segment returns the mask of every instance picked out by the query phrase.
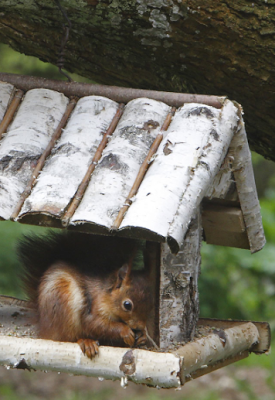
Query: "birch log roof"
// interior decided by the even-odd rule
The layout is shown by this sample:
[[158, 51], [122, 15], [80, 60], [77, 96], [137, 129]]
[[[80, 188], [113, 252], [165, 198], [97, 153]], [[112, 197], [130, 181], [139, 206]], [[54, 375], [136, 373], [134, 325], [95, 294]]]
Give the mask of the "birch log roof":
[[[221, 108], [199, 103], [187, 103], [175, 109], [166, 103], [149, 98], [134, 98], [124, 106], [109, 98], [91, 94], [78, 99], [71, 99], [57, 91], [42, 87], [29, 90], [23, 94], [10, 83], [0, 82], [0, 120], [3, 133], [0, 144], [0, 220], [12, 219], [24, 223], [57, 227], [99, 234], [113, 234], [162, 242], [167, 240], [172, 252], [176, 253], [183, 240], [194, 212], [202, 204], [202, 214], [205, 240], [210, 243], [248, 248], [253, 252], [260, 250], [265, 242], [249, 149], [239, 105], [224, 98]], [[150, 150], [157, 140], [160, 144], [152, 156]], [[137, 177], [141, 176], [140, 185], [132, 189]], [[144, 176], [139, 172], [142, 165], [147, 171]], [[21, 102], [18, 107], [12, 104]]]

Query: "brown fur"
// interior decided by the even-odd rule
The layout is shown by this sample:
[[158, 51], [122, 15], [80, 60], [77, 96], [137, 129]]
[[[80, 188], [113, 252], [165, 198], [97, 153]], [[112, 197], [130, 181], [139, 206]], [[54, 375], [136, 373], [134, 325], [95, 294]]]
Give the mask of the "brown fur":
[[[41, 237], [35, 243], [35, 238], [27, 239], [19, 246], [19, 253], [25, 264], [26, 273], [24, 280], [29, 297], [37, 308], [39, 316], [39, 332], [41, 338], [72, 342], [78, 342], [83, 352], [92, 359], [98, 351], [98, 344], [122, 346], [139, 346], [146, 343], [146, 323], [152, 307], [152, 298], [147, 276], [140, 271], [131, 271], [131, 266], [128, 262], [117, 267], [118, 261], [115, 255], [109, 254], [110, 261], [106, 260], [103, 273], [100, 264], [100, 256], [95, 252], [104, 251], [123, 251], [122, 246], [128, 243], [132, 247], [132, 241], [124, 242], [117, 239], [103, 237], [95, 240], [91, 239], [91, 256], [97, 260], [97, 265], [93, 265], [93, 259], [86, 261], [90, 268], [83, 264], [83, 259], [81, 266], [76, 266], [77, 252], [83, 258], [83, 253], [81, 248], [76, 249], [74, 254], [71, 258], [74, 263], [70, 263], [67, 256], [61, 257], [57, 247], [61, 243], [71, 248], [74, 242], [76, 247], [81, 243], [71, 239], [71, 234], [67, 242], [55, 235], [53, 239], [48, 241], [48, 247], [44, 242], [41, 247], [41, 260], [47, 256], [49, 260], [48, 266], [44, 259], [41, 266], [34, 256], [28, 263], [27, 253], [30, 249], [30, 244], [41, 245]], [[132, 310], [126, 310], [124, 304], [125, 300], [132, 303]], [[116, 267], [106, 265], [113, 259]], [[57, 256], [49, 256], [49, 251], [59, 255]], [[37, 247], [35, 252], [39, 254]]]

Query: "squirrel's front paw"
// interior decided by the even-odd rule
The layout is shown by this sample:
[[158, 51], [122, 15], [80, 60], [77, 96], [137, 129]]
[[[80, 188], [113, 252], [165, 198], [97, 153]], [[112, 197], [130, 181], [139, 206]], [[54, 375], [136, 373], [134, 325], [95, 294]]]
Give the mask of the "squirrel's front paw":
[[131, 328], [129, 326], [125, 325], [121, 327], [120, 333], [121, 337], [127, 346], [128, 345], [129, 347], [133, 347], [135, 343], [135, 335]]
[[77, 342], [79, 345], [81, 349], [84, 354], [85, 355], [91, 359], [93, 359], [99, 352], [98, 342], [92, 339], [79, 339]]
[[139, 330], [135, 331], [135, 346], [139, 347], [140, 346], [144, 346], [146, 344], [147, 340], [147, 336], [145, 331], [144, 331]]

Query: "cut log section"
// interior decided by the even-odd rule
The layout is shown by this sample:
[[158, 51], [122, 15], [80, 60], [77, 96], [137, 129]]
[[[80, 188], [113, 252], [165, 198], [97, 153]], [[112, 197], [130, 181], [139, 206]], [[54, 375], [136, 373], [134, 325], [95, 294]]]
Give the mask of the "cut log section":
[[46, 160], [53, 148], [55, 143], [59, 138], [61, 134], [63, 129], [67, 122], [70, 115], [74, 108], [76, 103], [76, 99], [71, 99], [67, 106], [65, 111], [62, 117], [51, 138], [43, 152], [39, 158], [28, 182], [10, 218], [13, 220], [17, 219], [19, 213], [22, 207], [29, 196], [36, 182], [41, 171], [45, 164]]
[[166, 104], [143, 98], [130, 101], [125, 108], [123, 115], [105, 150], [103, 151], [102, 158], [92, 176], [88, 187], [81, 203], [71, 220], [71, 225], [82, 230], [90, 231], [90, 225], [96, 225], [102, 228], [102, 231], [108, 234], [112, 228], [118, 213], [126, 200], [140, 168], [170, 109]]
[[5, 136], [1, 141], [0, 152], [0, 219], [9, 219], [31, 177], [33, 171], [39, 158], [48, 144], [67, 106], [68, 99], [62, 94], [44, 89], [34, 89], [27, 93], [17, 112], [16, 116], [9, 127]]
[[47, 161], [31, 194], [25, 202], [23, 207], [17, 219], [19, 221], [33, 224], [41, 222], [41, 215], [43, 215], [43, 224], [53, 226], [62, 227], [61, 220], [65, 210], [77, 190], [79, 184], [84, 176], [97, 149], [101, 141], [103, 132], [107, 130], [113, 119], [118, 108], [118, 104], [108, 99], [95, 96], [80, 98], [60, 139], [52, 150], [51, 154]]
[[[121, 225], [120, 229], [129, 229], [135, 222], [135, 226], [141, 230], [157, 232], [163, 239], [168, 236], [168, 242], [173, 252], [177, 252], [190, 223], [192, 217], [212, 182], [221, 165], [238, 124], [238, 119], [232, 103], [226, 101], [221, 111], [214, 108], [192, 104], [185, 105], [177, 111], [168, 129], [164, 139], [156, 154], [154, 162], [146, 175], [132, 204]], [[227, 124], [223, 124], [225, 120], [231, 121]]]

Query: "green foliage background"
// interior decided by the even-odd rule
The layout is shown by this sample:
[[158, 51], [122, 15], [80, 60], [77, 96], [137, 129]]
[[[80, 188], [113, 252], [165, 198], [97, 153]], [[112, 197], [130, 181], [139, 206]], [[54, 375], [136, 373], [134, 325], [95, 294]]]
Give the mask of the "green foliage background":
[[[241, 319], [261, 321], [268, 321], [274, 334], [275, 330], [275, 198], [275, 163], [265, 160], [257, 154], [253, 154], [253, 161], [256, 181], [262, 212], [263, 221], [267, 242], [263, 250], [251, 256], [250, 251], [208, 245], [204, 244], [202, 250], [202, 264], [200, 280], [200, 302], [201, 316], [206, 317]], [[15, 250], [17, 240], [25, 233], [32, 231], [45, 233], [45, 228], [33, 227], [10, 222], [0, 222], [0, 293], [13, 296], [25, 298], [20, 286], [19, 273], [20, 269]], [[5, 72], [44, 76], [49, 78], [62, 79], [56, 67], [44, 63], [35, 58], [18, 54], [0, 43], [0, 71]], [[239, 365], [261, 365], [272, 370], [274, 376], [275, 370], [274, 363], [275, 359], [274, 355], [270, 357], [260, 357], [252, 356], [246, 361], [242, 361]], [[217, 398], [212, 392], [199, 397], [204, 400]], [[80, 81], [88, 80], [72, 74], [73, 79]], [[3, 397], [6, 398], [14, 398], [11, 396]], [[0, 389], [0, 399], [1, 393], [3, 385]]]

